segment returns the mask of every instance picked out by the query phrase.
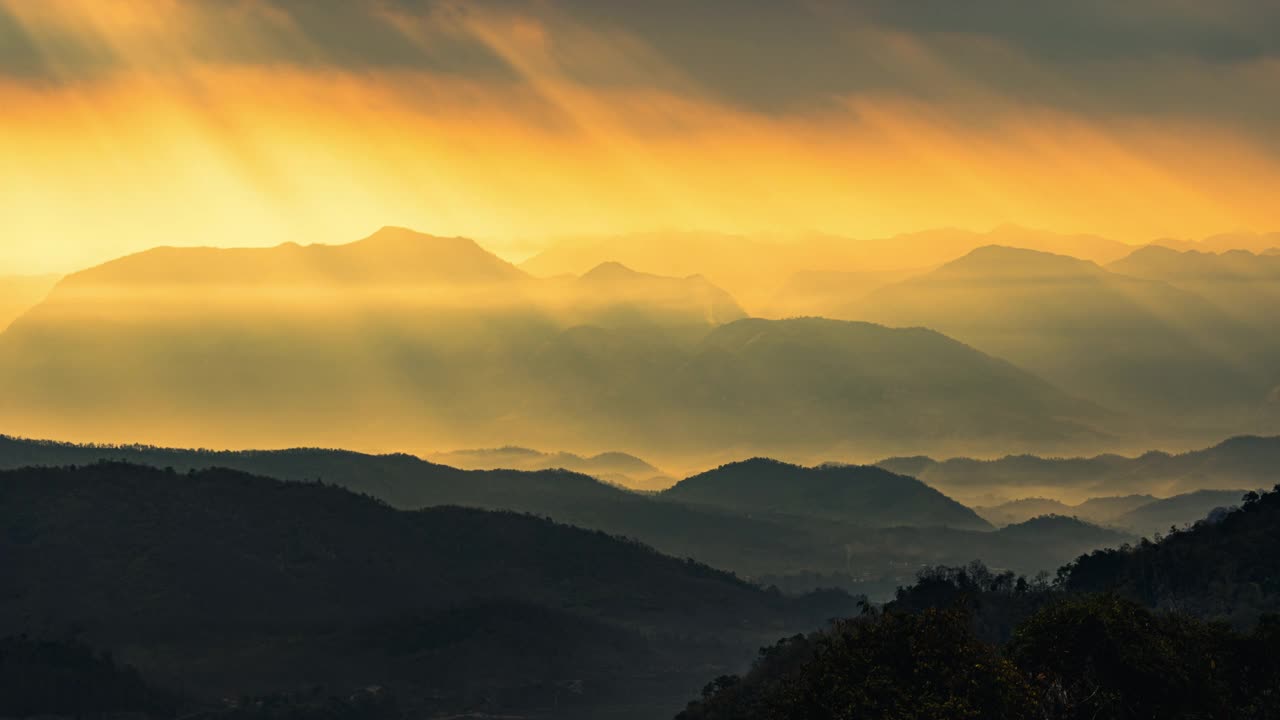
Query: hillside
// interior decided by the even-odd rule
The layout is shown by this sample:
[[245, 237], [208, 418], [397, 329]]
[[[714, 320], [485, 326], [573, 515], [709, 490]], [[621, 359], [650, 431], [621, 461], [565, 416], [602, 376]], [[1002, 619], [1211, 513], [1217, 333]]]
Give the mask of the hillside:
[[932, 272], [873, 292], [862, 301], [860, 319], [897, 326], [926, 326], [1016, 364], [1073, 393], [1164, 426], [1168, 412], [1178, 412], [1181, 425], [1216, 427], [1220, 435], [1254, 426], [1275, 379], [1255, 333], [1201, 296], [1156, 280], [1128, 277], [1075, 258], [1030, 250], [991, 246], [980, 248]]
[[407, 513], [329, 485], [286, 483], [224, 470], [179, 473], [123, 464], [99, 464], [72, 470], [44, 469], [0, 472], [0, 550], [7, 562], [6, 592], [0, 602], [0, 634], [51, 632], [78, 625], [93, 644], [113, 648], [155, 682], [213, 698], [311, 685], [335, 688], [389, 685], [426, 710], [530, 710], [546, 703], [555, 687], [578, 681], [583, 688], [575, 704], [589, 706], [645, 697], [649, 677], [661, 675], [676, 688], [707, 663], [736, 663], [758, 638], [810, 626], [850, 605], [809, 605], [767, 593], [714, 569], [659, 554], [641, 545], [527, 516], [446, 507]]
[[913, 478], [893, 474], [874, 467], [850, 466], [824, 466], [808, 468], [760, 458], [728, 465], [685, 479], [662, 493], [661, 497], [687, 503], [716, 506], [759, 515], [774, 513], [817, 517], [873, 527], [914, 526], [988, 530], [991, 526], [969, 509]]

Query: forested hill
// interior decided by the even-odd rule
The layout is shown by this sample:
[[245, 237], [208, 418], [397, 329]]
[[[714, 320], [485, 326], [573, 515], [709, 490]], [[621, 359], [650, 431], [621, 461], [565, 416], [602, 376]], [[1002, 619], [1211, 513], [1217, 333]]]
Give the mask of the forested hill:
[[1157, 608], [1187, 612], [1204, 617], [1229, 620], [1238, 625], [1255, 623], [1262, 614], [1280, 612], [1280, 485], [1275, 492], [1246, 494], [1239, 510], [1218, 512], [1191, 527], [1167, 535], [1157, 542], [1143, 541], [1138, 546], [1094, 551], [1060, 570], [1065, 589], [1072, 592], [1114, 591]]
[[78, 626], [97, 646], [131, 648], [131, 660], [151, 679], [211, 695], [272, 690], [309, 684], [406, 686], [418, 698], [440, 697], [437, 709], [464, 710], [481, 697], [509, 698], [488, 709], [530, 708], [512, 697], [585, 679], [585, 703], [605, 702], [625, 685], [634, 699], [638, 679], [666, 673], [669, 693], [707, 664], [733, 667], [767, 636], [814, 626], [853, 609], [850, 597], [831, 593], [822, 600], [789, 600], [702, 565], [662, 555], [640, 544], [527, 516], [445, 507], [407, 513], [333, 486], [280, 482], [222, 469], [183, 474], [133, 465], [106, 463], [75, 469], [32, 469], [0, 473], [0, 556], [5, 557], [5, 591], [0, 599], [0, 635], [59, 632]]
[[763, 458], [729, 464], [684, 480], [662, 493], [663, 497], [684, 502], [711, 505], [752, 513], [782, 513], [843, 520], [869, 526], [934, 526], [967, 529], [990, 530], [992, 526], [973, 511], [916, 479], [871, 466], [830, 465], [808, 468]]
[[[1087, 718], [1125, 718], [1270, 720], [1280, 716], [1280, 617], [1274, 614], [1280, 607], [1280, 488], [1272, 493], [1247, 495], [1241, 509], [1222, 512], [1185, 530], [1131, 547], [1094, 552], [1062, 568], [1054, 584], [991, 572], [979, 564], [964, 568], [938, 568], [923, 572], [917, 585], [899, 590], [897, 601], [813, 634], [790, 638], [764, 650], [748, 674], [715, 678], [678, 718], [682, 720], [807, 720], [811, 718], [1003, 718], [1007, 720], [1083, 720]], [[1236, 628], [1207, 620], [1231, 620]]]

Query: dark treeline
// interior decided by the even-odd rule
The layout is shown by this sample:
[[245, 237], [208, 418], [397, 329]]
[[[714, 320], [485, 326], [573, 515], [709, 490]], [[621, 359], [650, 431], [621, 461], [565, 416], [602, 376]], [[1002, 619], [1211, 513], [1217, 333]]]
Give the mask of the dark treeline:
[[1280, 600], [1280, 485], [1275, 492], [1247, 495], [1241, 508], [1151, 541], [1086, 555], [1060, 569], [1056, 577], [1027, 578], [987, 569], [983, 564], [928, 570], [881, 610], [867, 606], [860, 617], [837, 621], [824, 631], [785, 639], [763, 651], [747, 675], [718, 677], [680, 716], [681, 720], [1007, 718], [1070, 720], [1090, 718], [1280, 718], [1280, 616], [1272, 614]]

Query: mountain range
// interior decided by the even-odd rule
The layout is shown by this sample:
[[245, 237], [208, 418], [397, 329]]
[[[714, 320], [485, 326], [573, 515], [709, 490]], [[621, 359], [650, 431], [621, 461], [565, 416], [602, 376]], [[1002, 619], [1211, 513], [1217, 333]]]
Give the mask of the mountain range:
[[126, 462], [185, 472], [222, 468], [294, 482], [335, 484], [406, 510], [450, 505], [525, 513], [637, 540], [676, 557], [690, 557], [750, 577], [804, 591], [835, 585], [881, 597], [912, 577], [921, 564], [964, 563], [981, 556], [996, 565], [1031, 572], [1052, 568], [1090, 549], [1123, 541], [1126, 535], [1081, 523], [1064, 533], [1029, 537], [1014, 530], [995, 532], [969, 509], [914, 479], [872, 468], [849, 466], [807, 468], [762, 459], [731, 464], [683, 481], [661, 494], [638, 494], [569, 471], [465, 471], [403, 455], [374, 456], [334, 450], [304, 449], [277, 451], [217, 452], [132, 446], [83, 446], [0, 437], [0, 469], [82, 466], [101, 461]]
[[[517, 267], [464, 238], [441, 238], [390, 227], [349, 245], [284, 245], [260, 249], [159, 248], [71, 274], [0, 335], [0, 430], [116, 443], [141, 438], [172, 445], [231, 447], [319, 444], [383, 451], [492, 446], [616, 449], [680, 470], [762, 454], [808, 463], [900, 455], [1074, 454], [1165, 445], [1184, 448], [1236, 433], [1280, 430], [1280, 330], [1265, 310], [1275, 303], [1273, 257], [1239, 250], [1215, 254], [1002, 227], [988, 233], [940, 230], [857, 244], [820, 235], [783, 242], [757, 238], [759, 257], [741, 248], [723, 261], [786, 281], [799, 295], [774, 301], [838, 317], [753, 318], [716, 280], [712, 256], [737, 236], [690, 236], [690, 252], [663, 264], [641, 244], [614, 239], [559, 245]], [[592, 473], [638, 487], [662, 487], [661, 473], [639, 479], [603, 468]], [[557, 247], [584, 262], [580, 275], [555, 274]]]

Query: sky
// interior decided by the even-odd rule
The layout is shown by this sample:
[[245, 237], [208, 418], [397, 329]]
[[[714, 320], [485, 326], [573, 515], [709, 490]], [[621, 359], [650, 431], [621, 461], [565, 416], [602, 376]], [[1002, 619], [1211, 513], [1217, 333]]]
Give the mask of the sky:
[[549, 237], [675, 229], [745, 233], [817, 231], [867, 239], [943, 225], [984, 230], [1003, 223], [1108, 235], [1128, 242], [1280, 227], [1280, 4], [1269, 0], [1081, 0], [1069, 3], [1028, 0], [475, 0], [0, 0], [0, 274], [68, 271], [158, 245], [264, 246], [287, 242], [348, 243], [386, 224], [473, 238], [515, 257]]

